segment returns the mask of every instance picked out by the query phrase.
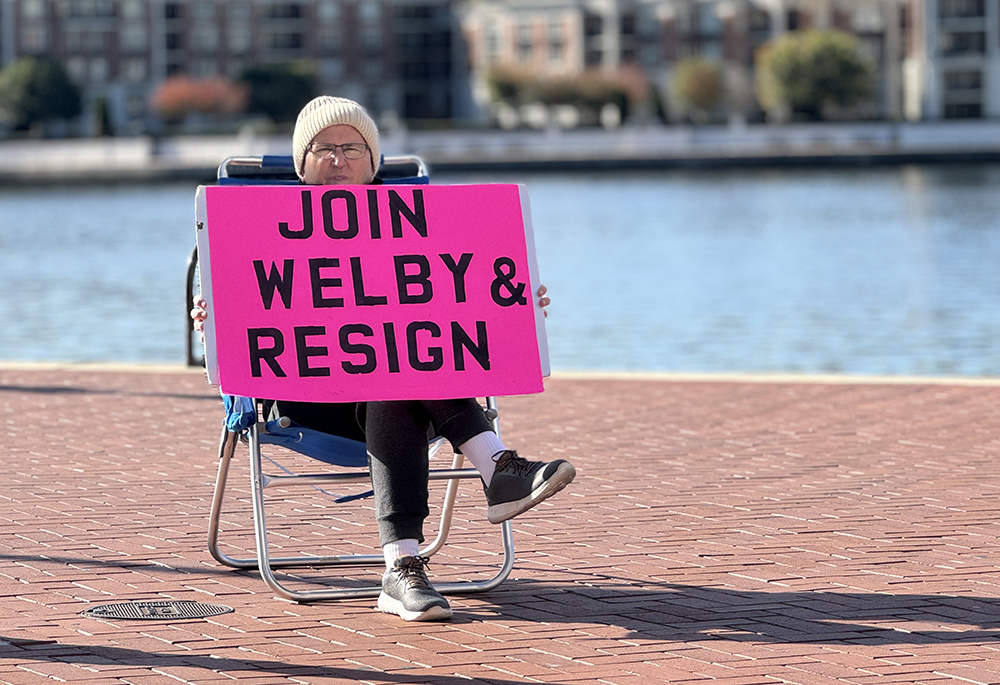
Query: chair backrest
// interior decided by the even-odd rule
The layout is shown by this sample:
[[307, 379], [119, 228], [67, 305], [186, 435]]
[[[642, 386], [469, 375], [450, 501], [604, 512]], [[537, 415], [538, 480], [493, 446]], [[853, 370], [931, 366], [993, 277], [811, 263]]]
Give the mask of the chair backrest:
[[[264, 155], [252, 157], [229, 157], [218, 168], [217, 177], [219, 185], [247, 185], [254, 184], [267, 185], [298, 184], [298, 180], [291, 156]], [[423, 160], [418, 157], [410, 155], [384, 157], [375, 178], [386, 184], [429, 184], [429, 172]]]

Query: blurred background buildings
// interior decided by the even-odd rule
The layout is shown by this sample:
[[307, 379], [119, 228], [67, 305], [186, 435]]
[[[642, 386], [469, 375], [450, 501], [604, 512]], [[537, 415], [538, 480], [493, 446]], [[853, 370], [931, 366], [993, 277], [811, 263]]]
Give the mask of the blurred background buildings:
[[395, 123], [427, 128], [490, 125], [504, 128], [603, 125], [610, 128], [629, 120], [641, 123], [788, 121], [805, 112], [768, 100], [759, 79], [761, 53], [787, 35], [831, 30], [851, 36], [857, 53], [869, 66], [869, 85], [862, 97], [824, 103], [813, 119], [911, 121], [994, 118], [1000, 115], [1000, 0], [31, 0], [0, 0], [0, 71], [27, 57], [44, 57], [61, 65], [81, 93], [82, 110], [72, 126], [47, 124], [44, 133], [134, 135], [223, 126], [254, 113], [263, 121], [286, 121], [314, 93], [335, 93], [362, 101], [389, 131]]

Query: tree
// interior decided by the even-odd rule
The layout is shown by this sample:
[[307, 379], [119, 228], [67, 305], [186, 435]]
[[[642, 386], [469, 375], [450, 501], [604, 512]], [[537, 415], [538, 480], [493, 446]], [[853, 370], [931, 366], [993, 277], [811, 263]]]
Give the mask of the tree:
[[783, 106], [814, 120], [822, 119], [824, 106], [831, 104], [846, 107], [861, 101], [872, 92], [872, 66], [858, 54], [856, 39], [851, 35], [837, 31], [807, 31], [787, 34], [776, 42], [765, 47], [758, 53], [756, 90], [761, 106], [770, 110]]
[[248, 87], [243, 83], [238, 84], [224, 77], [216, 77], [204, 79], [196, 79], [183, 75], [179, 75], [164, 80], [153, 93], [150, 100], [151, 108], [165, 120], [173, 122], [181, 121], [189, 114], [197, 113], [225, 117], [244, 111], [248, 100]]
[[299, 62], [288, 64], [258, 65], [247, 68], [239, 78], [249, 86], [249, 111], [265, 115], [275, 122], [286, 122], [293, 121], [302, 107], [316, 96], [316, 76], [311, 66], [306, 63]]
[[51, 59], [34, 57], [26, 57], [13, 62], [0, 72], [0, 117], [15, 130], [27, 130], [33, 125], [56, 119], [69, 119], [79, 116], [82, 110], [80, 90], [71, 80], [61, 64]]
[[677, 65], [673, 79], [673, 90], [684, 107], [694, 111], [696, 118], [701, 119], [721, 103], [723, 94], [723, 80], [722, 69], [718, 63], [701, 58], [695, 57], [683, 60]]

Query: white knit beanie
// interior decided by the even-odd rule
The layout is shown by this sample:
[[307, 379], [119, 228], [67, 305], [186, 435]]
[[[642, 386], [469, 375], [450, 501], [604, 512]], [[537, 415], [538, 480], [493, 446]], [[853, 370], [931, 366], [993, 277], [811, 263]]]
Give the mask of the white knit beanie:
[[329, 96], [320, 96], [307, 103], [300, 112], [297, 118], [293, 135], [293, 159], [298, 176], [302, 179], [304, 172], [304, 160], [307, 146], [319, 132], [330, 126], [344, 124], [354, 127], [361, 135], [369, 147], [372, 161], [373, 171], [377, 172], [380, 162], [379, 136], [375, 122], [361, 105], [351, 99]]

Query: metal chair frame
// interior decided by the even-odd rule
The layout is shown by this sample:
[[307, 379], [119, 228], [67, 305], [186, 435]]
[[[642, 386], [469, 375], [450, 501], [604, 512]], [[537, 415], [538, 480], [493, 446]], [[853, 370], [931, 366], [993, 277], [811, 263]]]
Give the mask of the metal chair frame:
[[[223, 427], [219, 449], [219, 464], [209, 519], [208, 546], [211, 555], [221, 564], [238, 569], [257, 569], [265, 583], [280, 597], [297, 602], [377, 597], [382, 586], [293, 590], [276, 577], [275, 570], [280, 568], [377, 565], [385, 563], [381, 554], [324, 555], [284, 557], [272, 555], [269, 547], [265, 501], [265, 490], [269, 487], [312, 486], [336, 483], [355, 483], [370, 480], [369, 469], [356, 469], [334, 472], [299, 474], [269, 474], [264, 471], [261, 446], [268, 443], [267, 424], [258, 421], [242, 434]], [[230, 466], [238, 443], [244, 440], [248, 444], [251, 476], [250, 487], [256, 557], [239, 558], [226, 555], [220, 548], [220, 527]], [[422, 556], [432, 556], [444, 546], [448, 536], [460, 479], [480, 479], [474, 468], [462, 468], [464, 457], [456, 452], [450, 468], [432, 468], [429, 473], [430, 480], [448, 480], [435, 538], [419, 551]], [[461, 594], [488, 591], [500, 585], [510, 574], [515, 560], [511, 521], [500, 523], [503, 559], [494, 576], [488, 580], [435, 583], [436, 590], [444, 594]], [[251, 183], [281, 182], [282, 176], [260, 172], [261, 158], [233, 158], [220, 165], [219, 179], [229, 178], [232, 168], [252, 176]], [[486, 397], [486, 409], [494, 430], [499, 436], [499, 422], [496, 398]], [[187, 303], [191, 301], [197, 258], [196, 251], [189, 261]], [[426, 170], [419, 158], [399, 158], [404, 164], [413, 165], [426, 177]], [[195, 365], [190, 343], [192, 335], [188, 330], [188, 364]], [[438, 437], [429, 447], [433, 456], [444, 441]], [[387, 158], [382, 169], [391, 168], [396, 158]], [[261, 413], [260, 401], [255, 401], [258, 417]]]

